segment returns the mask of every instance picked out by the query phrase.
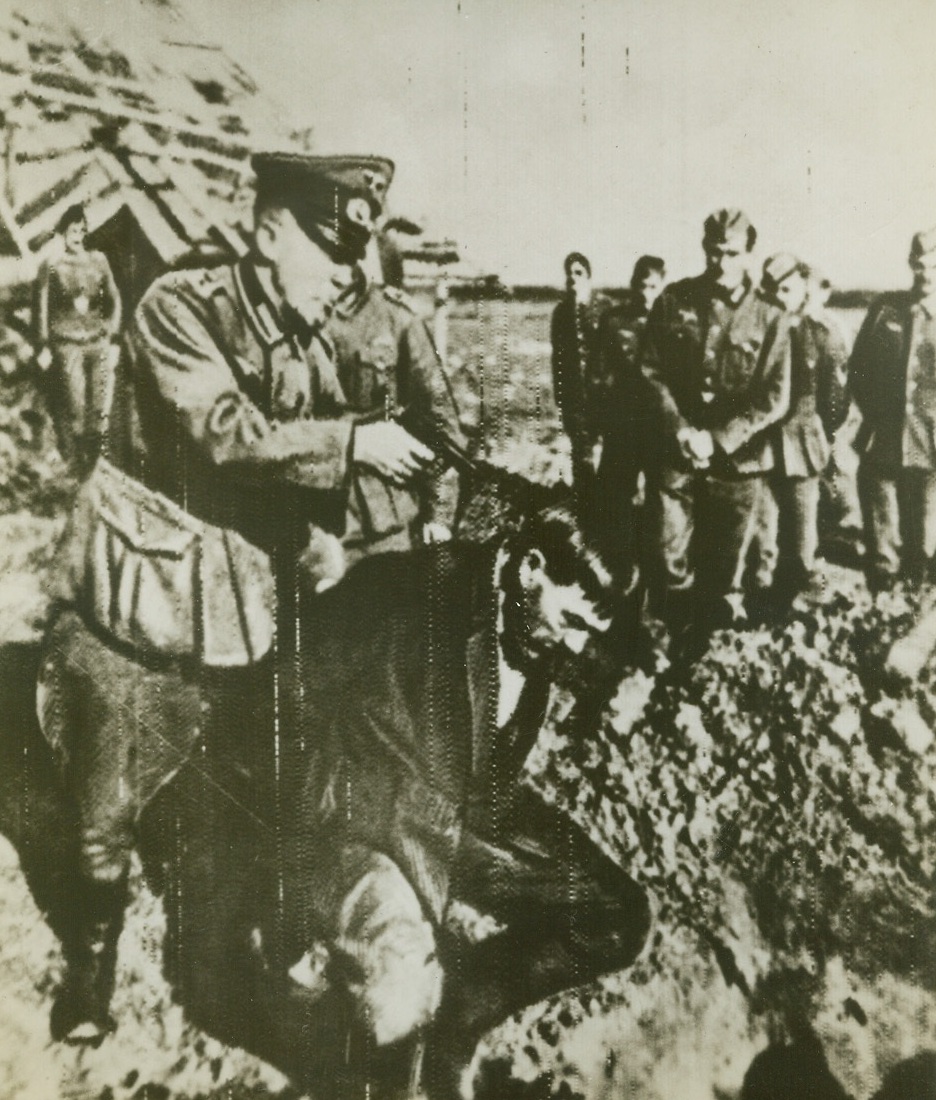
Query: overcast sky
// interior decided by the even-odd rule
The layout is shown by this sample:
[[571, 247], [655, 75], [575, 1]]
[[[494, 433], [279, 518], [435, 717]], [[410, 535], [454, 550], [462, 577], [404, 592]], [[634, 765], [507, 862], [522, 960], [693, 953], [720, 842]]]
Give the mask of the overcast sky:
[[906, 254], [911, 231], [936, 224], [936, 6], [931, 0], [338, 0], [190, 0], [193, 16], [283, 104], [297, 125], [311, 125], [319, 152], [385, 152], [398, 163], [391, 205], [396, 212], [425, 218], [433, 236], [454, 235], [469, 261], [514, 281], [558, 281], [564, 254], [575, 248], [591, 256], [599, 282], [623, 283], [640, 252], [662, 253], [676, 276], [700, 267], [700, 223], [711, 207], [742, 205], [760, 228], [762, 250], [793, 249], [823, 267], [839, 285], [901, 285], [907, 281]]

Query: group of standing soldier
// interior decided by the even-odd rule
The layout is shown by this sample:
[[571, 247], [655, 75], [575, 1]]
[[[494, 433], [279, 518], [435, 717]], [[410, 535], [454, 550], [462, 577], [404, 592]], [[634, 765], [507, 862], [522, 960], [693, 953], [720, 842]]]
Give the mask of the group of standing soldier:
[[567, 294], [552, 316], [554, 391], [572, 447], [572, 469], [580, 517], [593, 531], [626, 587], [638, 566], [646, 581], [649, 615], [666, 626], [667, 645], [694, 634], [696, 643], [713, 629], [783, 612], [814, 579], [819, 542], [820, 497], [837, 437], [853, 400], [862, 417], [856, 445], [868, 582], [874, 591], [893, 582], [903, 569], [919, 581], [936, 551], [934, 508], [933, 301], [936, 233], [918, 233], [911, 244], [912, 291], [882, 296], [871, 307], [850, 356], [839, 328], [826, 309], [830, 285], [798, 257], [782, 252], [768, 258], [757, 277], [753, 263], [756, 229], [739, 209], [720, 209], [705, 220], [703, 231], [704, 273], [662, 287], [663, 263], [643, 256], [635, 268], [631, 297], [616, 307], [591, 290], [587, 258], [575, 252], [566, 260]]

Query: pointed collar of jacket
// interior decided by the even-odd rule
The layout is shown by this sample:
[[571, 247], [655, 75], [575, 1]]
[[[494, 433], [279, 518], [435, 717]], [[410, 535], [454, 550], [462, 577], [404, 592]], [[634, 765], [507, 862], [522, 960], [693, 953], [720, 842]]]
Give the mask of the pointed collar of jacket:
[[330, 350], [327, 342], [322, 337], [320, 325], [310, 325], [292, 311], [283, 308], [282, 304], [275, 303], [264, 287], [254, 263], [248, 256], [234, 266], [234, 279], [239, 301], [250, 328], [258, 342], [268, 351], [287, 341], [295, 340], [301, 347], [307, 348], [315, 335]]
[[732, 309], [736, 309], [745, 299], [754, 287], [750, 275], [746, 273], [741, 283], [730, 291], [720, 287], [716, 284], [712, 284], [710, 293], [712, 298], [721, 302]]
[[367, 298], [372, 285], [363, 269], [357, 264], [352, 270], [351, 282], [344, 289], [332, 307], [332, 315], [344, 319], [352, 316], [362, 308]]

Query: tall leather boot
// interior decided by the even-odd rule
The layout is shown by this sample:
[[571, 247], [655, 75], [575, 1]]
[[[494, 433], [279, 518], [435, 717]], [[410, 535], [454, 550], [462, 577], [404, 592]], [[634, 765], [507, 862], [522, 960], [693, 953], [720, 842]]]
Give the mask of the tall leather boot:
[[53, 1040], [74, 1044], [99, 1045], [106, 1035], [114, 1031], [116, 1025], [109, 1012], [110, 1002], [114, 991], [118, 940], [123, 926], [127, 892], [127, 881], [125, 877], [114, 883], [84, 881], [74, 938], [66, 949], [66, 975], [52, 1008], [50, 1026]]

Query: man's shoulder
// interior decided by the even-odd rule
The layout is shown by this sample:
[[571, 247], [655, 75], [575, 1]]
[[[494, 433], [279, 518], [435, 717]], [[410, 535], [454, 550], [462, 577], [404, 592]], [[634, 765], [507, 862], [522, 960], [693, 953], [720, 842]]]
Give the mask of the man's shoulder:
[[101, 269], [109, 269], [110, 265], [107, 255], [103, 251], [90, 249], [86, 251], [86, 255], [90, 263]]
[[676, 300], [697, 299], [708, 295], [709, 283], [704, 275], [697, 275], [685, 277], [667, 284], [659, 295], [659, 300]]
[[615, 331], [622, 329], [640, 328], [646, 321], [648, 315], [641, 305], [640, 301], [634, 295], [629, 295], [622, 300], [612, 303], [602, 317], [602, 325], [606, 330]]
[[235, 279], [233, 269], [229, 266], [210, 267], [174, 270], [159, 276], [149, 287], [142, 297], [135, 311], [136, 319], [162, 315], [176, 315], [193, 314], [198, 317], [204, 317], [216, 311], [212, 306], [214, 299], [226, 299], [236, 303]]
[[405, 323], [419, 317], [419, 311], [413, 299], [403, 290], [380, 283], [370, 281], [360, 286], [353, 287], [340, 298], [333, 308], [333, 316], [338, 322], [345, 321], [350, 322], [357, 318], [371, 319], [376, 316], [391, 317]]
[[337, 586], [314, 598], [309, 607], [310, 616], [320, 622], [328, 620], [359, 630], [363, 637], [397, 629], [401, 620], [411, 624], [422, 623], [421, 611], [440, 616], [440, 621], [472, 613], [482, 591], [493, 576], [494, 549], [487, 545], [452, 542], [404, 552], [382, 554], [364, 559], [353, 567]]
[[353, 582], [362, 588], [380, 588], [391, 579], [396, 580], [398, 590], [435, 591], [444, 598], [454, 601], [465, 593], [456, 587], [459, 580], [469, 581], [482, 575], [493, 560], [493, 551], [489, 545], [454, 541], [417, 548], [411, 551], [378, 555], [362, 560], [348, 575], [348, 583]]
[[234, 269], [229, 265], [219, 265], [207, 267], [182, 269], [169, 271], [158, 277], [150, 286], [146, 292], [143, 300], [162, 297], [169, 295], [194, 301], [211, 299], [216, 294], [233, 295], [235, 286]]
[[876, 320], [883, 317], [890, 317], [895, 316], [903, 318], [909, 314], [914, 301], [913, 296], [908, 290], [885, 292], [875, 297], [870, 304], [867, 315], [871, 319]]
[[657, 318], [675, 316], [684, 311], [698, 312], [709, 298], [709, 284], [702, 275], [688, 277], [669, 283], [661, 292], [655, 304], [652, 312]]
[[568, 295], [564, 294], [555, 305], [551, 313], [552, 320], [555, 321], [563, 319], [572, 314], [571, 303]]

